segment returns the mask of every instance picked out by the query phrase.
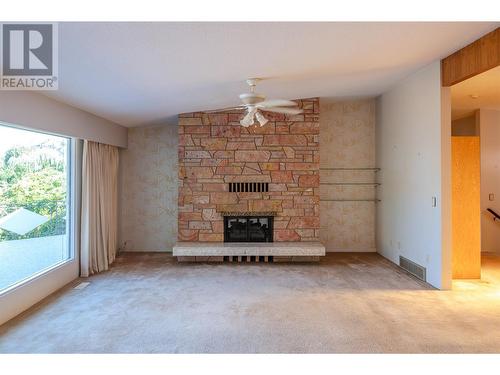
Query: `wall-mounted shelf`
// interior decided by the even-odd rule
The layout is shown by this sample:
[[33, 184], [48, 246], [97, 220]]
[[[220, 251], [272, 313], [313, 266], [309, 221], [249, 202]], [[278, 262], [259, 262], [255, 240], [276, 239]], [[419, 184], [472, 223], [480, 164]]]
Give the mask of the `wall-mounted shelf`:
[[[373, 182], [351, 182], [320, 182], [320, 185], [339, 186], [368, 186], [376, 188], [381, 185], [381, 183]], [[320, 166], [319, 170], [330, 171], [371, 171], [376, 172], [380, 171], [380, 168], [372, 167], [344, 168], [345, 167], [333, 167], [327, 168], [325, 167], [321, 168]], [[380, 202], [380, 199], [335, 199], [320, 199], [320, 201], [339, 202]]]

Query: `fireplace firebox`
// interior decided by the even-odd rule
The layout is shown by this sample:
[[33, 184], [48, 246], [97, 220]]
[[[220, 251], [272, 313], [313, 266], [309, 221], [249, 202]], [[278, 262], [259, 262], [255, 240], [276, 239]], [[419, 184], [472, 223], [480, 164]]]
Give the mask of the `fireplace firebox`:
[[224, 216], [224, 242], [273, 242], [273, 216]]

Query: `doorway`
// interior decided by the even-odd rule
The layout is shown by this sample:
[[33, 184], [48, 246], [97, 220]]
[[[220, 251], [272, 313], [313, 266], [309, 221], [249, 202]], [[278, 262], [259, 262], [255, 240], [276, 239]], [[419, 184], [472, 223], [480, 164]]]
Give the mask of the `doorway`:
[[451, 132], [452, 218], [452, 280], [498, 280], [500, 276], [500, 111], [500, 67], [497, 67], [451, 86], [451, 99], [452, 119]]

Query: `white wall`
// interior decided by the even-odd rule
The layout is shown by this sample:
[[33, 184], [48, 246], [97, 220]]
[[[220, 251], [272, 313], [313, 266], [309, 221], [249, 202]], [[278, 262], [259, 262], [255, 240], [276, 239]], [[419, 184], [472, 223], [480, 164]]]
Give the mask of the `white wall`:
[[0, 91], [0, 122], [62, 135], [85, 139], [122, 147], [127, 147], [127, 128], [106, 120], [84, 111], [59, 102], [35, 92], [23, 91]]
[[[449, 164], [451, 128], [449, 119], [442, 119], [442, 96], [440, 80], [440, 61], [433, 63], [401, 82], [377, 99], [376, 144], [377, 166], [382, 169], [378, 174], [378, 181], [382, 184], [378, 191], [378, 196], [381, 201], [377, 207], [376, 227], [378, 252], [395, 263], [399, 263], [399, 256], [401, 255], [427, 268], [427, 282], [438, 288], [449, 288], [449, 259], [449, 229], [446, 223], [449, 218], [449, 194], [442, 194], [442, 189], [449, 187], [447, 171], [442, 169], [441, 162]], [[432, 206], [432, 197], [437, 197], [437, 207]], [[445, 130], [442, 126], [442, 120], [447, 121]]]
[[128, 141], [128, 148], [120, 151], [119, 234], [119, 244], [121, 249], [125, 251], [166, 251], [170, 252], [177, 239], [178, 181], [178, 125], [162, 125], [162, 126], [134, 128], [129, 129]]
[[[333, 171], [322, 169], [321, 174], [320, 201], [320, 220], [321, 224], [320, 239], [325, 246], [327, 251], [353, 252], [357, 251], [368, 252], [375, 252], [375, 212], [376, 204], [372, 201], [329, 201], [325, 199], [337, 199], [354, 200], [359, 199], [374, 200], [376, 191], [375, 186], [349, 185], [325, 185], [325, 183], [343, 183], [347, 182], [364, 183], [374, 182], [376, 174], [373, 170], [337, 170]], [[375, 99], [355, 99], [343, 100], [328, 98], [320, 98], [320, 168], [375, 168]]]
[[[500, 221], [494, 222], [491, 214], [486, 211], [487, 208], [491, 208], [500, 214], [500, 111], [481, 109], [479, 115], [480, 121], [481, 163], [481, 210], [482, 214], [481, 221], [481, 245], [483, 251], [500, 253]], [[489, 201], [489, 194], [494, 194], [494, 201]]]
[[478, 117], [479, 111], [469, 116], [463, 118], [457, 119], [452, 121], [452, 136], [479, 136], [479, 115]]

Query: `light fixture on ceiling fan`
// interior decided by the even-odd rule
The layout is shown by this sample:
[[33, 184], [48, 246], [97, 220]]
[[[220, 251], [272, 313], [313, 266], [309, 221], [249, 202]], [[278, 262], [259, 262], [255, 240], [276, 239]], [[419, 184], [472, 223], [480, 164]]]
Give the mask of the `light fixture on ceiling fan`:
[[263, 95], [255, 92], [255, 88], [257, 84], [261, 79], [257, 78], [246, 79], [247, 84], [250, 86], [250, 93], [244, 93], [239, 96], [243, 104], [239, 106], [210, 111], [208, 112], [220, 112], [244, 109], [247, 111], [245, 116], [240, 120], [240, 124], [245, 127], [248, 127], [255, 124], [255, 119], [262, 127], [269, 122], [262, 112], [268, 112], [281, 113], [291, 115], [296, 115], [302, 113], [303, 109], [297, 108], [297, 103], [289, 100], [279, 99], [269, 100]]

